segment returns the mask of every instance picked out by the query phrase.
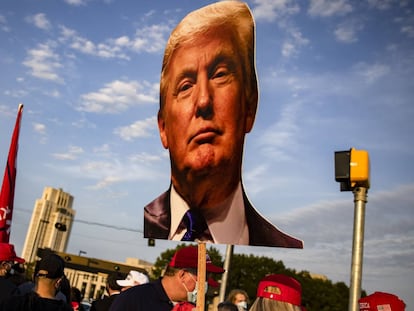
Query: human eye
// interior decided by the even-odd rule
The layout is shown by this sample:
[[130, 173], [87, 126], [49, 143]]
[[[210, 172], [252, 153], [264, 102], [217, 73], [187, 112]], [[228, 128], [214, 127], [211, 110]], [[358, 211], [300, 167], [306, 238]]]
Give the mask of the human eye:
[[221, 65], [216, 68], [215, 69], [212, 76], [213, 79], [219, 79], [227, 77], [230, 73], [230, 72], [227, 66], [225, 66]]
[[174, 95], [176, 96], [180, 96], [182, 97], [189, 93], [194, 83], [193, 83], [191, 79], [187, 78], [185, 78], [178, 82], [175, 88]]

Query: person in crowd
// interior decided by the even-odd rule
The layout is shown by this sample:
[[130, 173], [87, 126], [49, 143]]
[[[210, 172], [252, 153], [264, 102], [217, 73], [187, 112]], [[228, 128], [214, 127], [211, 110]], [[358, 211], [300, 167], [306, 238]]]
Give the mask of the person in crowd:
[[[164, 275], [156, 281], [133, 287], [128, 290], [121, 293], [111, 306], [110, 311], [126, 311], [130, 310], [141, 311], [146, 310], [169, 311], [173, 308], [175, 304], [186, 301], [196, 304], [197, 291], [198, 289], [197, 275], [198, 261], [198, 248], [195, 246], [187, 246], [176, 251], [166, 268]], [[206, 273], [223, 273], [224, 269], [214, 265], [206, 253]]]
[[35, 284], [34, 292], [33, 290], [21, 296], [13, 296], [3, 301], [0, 305], [0, 311], [72, 311], [70, 304], [62, 300], [56, 299], [56, 294], [59, 289], [64, 276], [64, 260], [59, 256], [55, 254], [48, 254], [41, 259], [36, 265], [34, 274]]
[[77, 288], [73, 286], [71, 287], [70, 288], [70, 299], [71, 305], [74, 311], [85, 311], [85, 309], [82, 305], [81, 303], [83, 298], [83, 296], [80, 290]]
[[169, 151], [171, 171], [171, 181], [168, 190], [146, 206], [144, 210], [144, 237], [151, 238], [192, 241], [209, 241], [215, 243], [303, 248], [302, 241], [285, 234], [260, 215], [249, 201], [242, 182], [242, 161], [245, 136], [253, 128], [258, 102], [258, 88], [255, 65], [255, 46], [254, 21], [250, 9], [245, 3], [237, 1], [222, 1], [205, 6], [190, 13], [180, 22], [172, 32], [167, 43], [163, 59], [160, 83], [160, 107], [158, 113], [158, 127], [162, 145]]
[[173, 311], [195, 311], [196, 309], [196, 305], [190, 302], [180, 302], [176, 304], [175, 304], [172, 310]]
[[26, 276], [25, 274], [26, 270], [24, 264], [25, 263], [21, 263], [15, 262], [17, 263], [13, 264], [9, 273], [10, 277], [7, 278], [15, 284], [15, 285], [19, 287], [22, 284], [26, 282]]
[[122, 291], [126, 290], [134, 286], [144, 284], [149, 282], [149, 279], [147, 275], [143, 273], [133, 270], [131, 270], [128, 274], [126, 278], [123, 280], [117, 280], [116, 282], [118, 285], [122, 287]]
[[109, 275], [106, 284], [106, 290], [108, 294], [108, 296], [106, 296], [100, 299], [93, 301], [91, 307], [91, 311], [108, 311], [113, 302], [118, 296], [120, 294], [123, 287], [116, 282], [119, 280], [124, 280], [124, 276], [122, 273], [118, 272], [114, 272]]
[[224, 301], [224, 302], [219, 303], [217, 307], [217, 311], [239, 311], [239, 310], [238, 306], [233, 303], [228, 301]]
[[258, 285], [256, 298], [249, 310], [252, 311], [265, 311], [269, 310], [280, 311], [302, 311], [306, 310], [301, 305], [301, 300], [302, 292], [301, 285], [295, 278], [281, 274], [272, 274], [263, 278]]
[[247, 310], [249, 302], [249, 298], [247, 293], [245, 290], [241, 289], [234, 289], [229, 292], [229, 293], [226, 299], [226, 301], [230, 302], [236, 305], [237, 306], [239, 311], [243, 311]]
[[13, 274], [13, 265], [16, 263], [22, 264], [26, 261], [22, 258], [18, 257], [15, 252], [13, 244], [5, 243], [0, 243], [0, 302], [7, 298], [11, 296], [19, 293], [18, 289], [16, 285], [10, 278]]
[[374, 292], [373, 294], [360, 298], [358, 302], [359, 304], [359, 311], [376, 311], [380, 310], [387, 311], [405, 311], [406, 306], [405, 302], [395, 295], [390, 293], [382, 292]]

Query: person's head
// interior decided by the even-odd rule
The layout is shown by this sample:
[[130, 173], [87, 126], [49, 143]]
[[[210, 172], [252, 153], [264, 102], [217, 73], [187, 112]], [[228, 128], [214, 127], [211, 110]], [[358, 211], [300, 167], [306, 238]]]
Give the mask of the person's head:
[[116, 283], [123, 288], [121, 290], [125, 290], [131, 287], [147, 283], [149, 282], [149, 279], [147, 275], [143, 273], [133, 270], [131, 270], [128, 274], [126, 278], [123, 280], [117, 280]]
[[272, 274], [263, 278], [259, 283], [257, 290], [256, 300], [254, 302], [250, 310], [257, 311], [271, 310], [294, 311], [302, 311], [301, 302], [301, 296], [302, 292], [300, 283], [295, 278], [280, 274]]
[[72, 286], [70, 289], [71, 302], [72, 301], [80, 303], [81, 302], [83, 297], [81, 291], [76, 287]]
[[249, 302], [249, 298], [247, 292], [241, 289], [234, 289], [229, 292], [229, 293], [226, 300], [234, 304], [238, 307], [239, 311], [247, 310], [247, 307]]
[[12, 269], [15, 263], [23, 264], [26, 261], [22, 258], [18, 257], [15, 252], [13, 244], [5, 243], [0, 243], [0, 276], [7, 276], [7, 275], [12, 273]]
[[[194, 246], [188, 246], [179, 249], [175, 253], [167, 266], [163, 279], [163, 286], [170, 298], [175, 301], [188, 301], [194, 303], [196, 302], [198, 287], [197, 275], [198, 261], [198, 248]], [[224, 269], [214, 265], [208, 255], [206, 253], [206, 274], [211, 273], [223, 273]], [[208, 284], [214, 284], [213, 279], [208, 278]], [[207, 290], [207, 283], [204, 289]]]
[[224, 1], [209, 5], [188, 14], [172, 32], [166, 46], [163, 62], [160, 85], [160, 109], [158, 115], [158, 124], [162, 143], [165, 148], [169, 149], [173, 182], [180, 178], [190, 178], [217, 171], [224, 168], [232, 169], [230, 178], [240, 178], [241, 164], [245, 134], [252, 129], [257, 108], [258, 94], [254, 50], [255, 41], [254, 34], [254, 21], [247, 4], [237, 1]]
[[404, 311], [406, 306], [404, 302], [397, 296], [393, 294], [382, 292], [374, 292], [374, 293], [365, 297], [360, 298], [358, 302], [359, 302], [359, 310], [362, 311], [386, 310], [395, 311]]
[[48, 254], [38, 261], [35, 267], [34, 275], [35, 283], [35, 290], [40, 296], [45, 295], [48, 299], [47, 295], [55, 296], [57, 292], [60, 288], [61, 284], [65, 277], [64, 272], [64, 266], [65, 268], [64, 260], [59, 256], [55, 254]]
[[107, 291], [110, 296], [113, 292], [117, 292], [121, 291], [123, 287], [116, 282], [125, 279], [125, 277], [122, 273], [118, 272], [112, 272], [114, 273], [109, 274], [107, 279], [106, 288]]
[[239, 311], [238, 306], [237, 306], [233, 303], [229, 301], [225, 301], [220, 303], [219, 303], [217, 307], [217, 311]]

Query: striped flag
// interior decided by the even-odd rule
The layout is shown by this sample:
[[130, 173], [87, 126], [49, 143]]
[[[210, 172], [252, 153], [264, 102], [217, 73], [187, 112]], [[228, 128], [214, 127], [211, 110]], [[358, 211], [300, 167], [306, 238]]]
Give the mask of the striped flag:
[[16, 174], [16, 163], [18, 147], [18, 142], [20, 127], [21, 118], [23, 109], [23, 104], [19, 104], [15, 127], [14, 130], [10, 147], [6, 166], [1, 190], [0, 197], [0, 242], [4, 243], [8, 243], [10, 235], [12, 218], [14, 197], [15, 184]]

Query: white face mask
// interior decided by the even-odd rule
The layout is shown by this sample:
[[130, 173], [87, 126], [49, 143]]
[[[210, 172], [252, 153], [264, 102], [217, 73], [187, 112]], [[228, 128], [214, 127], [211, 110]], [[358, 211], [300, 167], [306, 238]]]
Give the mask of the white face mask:
[[239, 302], [236, 304], [238, 308], [240, 311], [244, 311], [247, 310], [247, 303], [246, 301], [242, 301], [240, 302]]
[[[196, 304], [197, 299], [198, 287], [198, 283], [193, 277], [193, 279], [195, 282], [195, 287], [193, 291], [189, 291], [184, 283], [182, 283], [185, 288], [187, 292], [187, 301], [192, 303], [195, 304]], [[205, 293], [207, 292], [208, 288], [208, 284], [209, 283], [205, 282]]]

